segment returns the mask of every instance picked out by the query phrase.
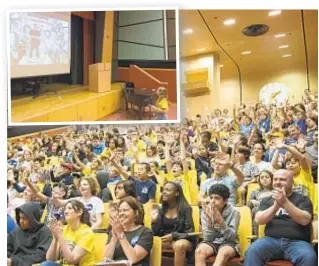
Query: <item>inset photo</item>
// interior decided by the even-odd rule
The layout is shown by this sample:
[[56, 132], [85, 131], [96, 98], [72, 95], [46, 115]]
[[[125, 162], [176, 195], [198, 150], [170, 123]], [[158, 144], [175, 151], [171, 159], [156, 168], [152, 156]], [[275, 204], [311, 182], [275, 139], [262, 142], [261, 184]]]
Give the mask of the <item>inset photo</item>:
[[8, 16], [8, 89], [8, 121], [10, 125], [41, 123], [51, 124], [93, 122], [100, 121], [105, 124], [115, 123], [172, 122], [179, 122], [179, 87], [177, 81], [178, 66], [177, 61], [178, 50], [177, 23], [178, 17], [177, 10], [156, 9], [152, 10], [137, 10], [59, 11], [9, 11]]

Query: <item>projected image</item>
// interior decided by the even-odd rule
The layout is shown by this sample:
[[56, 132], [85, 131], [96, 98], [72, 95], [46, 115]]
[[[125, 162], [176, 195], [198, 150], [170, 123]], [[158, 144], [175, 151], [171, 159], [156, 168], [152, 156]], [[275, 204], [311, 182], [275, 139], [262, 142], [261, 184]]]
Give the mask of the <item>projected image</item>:
[[10, 14], [10, 48], [11, 66], [37, 65], [60, 64], [69, 64], [69, 22], [50, 16], [44, 15], [47, 13], [24, 13], [14, 13]]

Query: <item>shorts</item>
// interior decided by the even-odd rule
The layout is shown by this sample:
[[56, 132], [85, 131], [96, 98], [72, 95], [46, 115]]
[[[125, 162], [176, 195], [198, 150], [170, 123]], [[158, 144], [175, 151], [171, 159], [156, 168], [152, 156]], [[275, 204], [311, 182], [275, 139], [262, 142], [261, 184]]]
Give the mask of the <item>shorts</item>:
[[218, 254], [219, 249], [224, 246], [228, 246], [232, 247], [235, 251], [235, 256], [240, 256], [239, 249], [239, 244], [233, 241], [226, 241], [220, 244], [214, 243], [207, 241], [204, 240], [197, 245], [201, 245], [199, 244], [204, 243], [212, 247], [214, 251], [215, 254]]
[[167, 114], [162, 113], [158, 113], [157, 116], [157, 120], [168, 120], [168, 118]]

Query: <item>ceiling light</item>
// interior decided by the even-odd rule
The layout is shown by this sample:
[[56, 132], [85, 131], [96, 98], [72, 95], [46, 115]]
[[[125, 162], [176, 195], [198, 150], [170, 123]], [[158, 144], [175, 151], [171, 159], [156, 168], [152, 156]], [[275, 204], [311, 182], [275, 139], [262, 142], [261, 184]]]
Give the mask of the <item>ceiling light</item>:
[[242, 55], [251, 54], [251, 51], [245, 51], [241, 53]]
[[224, 65], [220, 64], [222, 65], [219, 65], [220, 68], [224, 67]]
[[282, 49], [287, 48], [290, 46], [288, 45], [282, 45], [278, 47], [280, 48], [278, 49]]
[[281, 56], [284, 57], [282, 58], [293, 56], [290, 54], [285, 54]]
[[193, 33], [193, 30], [190, 28], [183, 30], [184, 35], [185, 34], [189, 34]]
[[274, 11], [270, 11], [268, 14], [269, 16], [273, 16], [280, 15], [281, 14], [281, 10], [272, 10]]
[[197, 49], [197, 52], [202, 52], [206, 50], [206, 48], [201, 48]]
[[225, 25], [232, 25], [236, 23], [235, 19], [229, 19], [227, 20], [226, 20], [222, 23]]
[[274, 38], [281, 38], [286, 36], [286, 34], [278, 34], [274, 36], [276, 37]]

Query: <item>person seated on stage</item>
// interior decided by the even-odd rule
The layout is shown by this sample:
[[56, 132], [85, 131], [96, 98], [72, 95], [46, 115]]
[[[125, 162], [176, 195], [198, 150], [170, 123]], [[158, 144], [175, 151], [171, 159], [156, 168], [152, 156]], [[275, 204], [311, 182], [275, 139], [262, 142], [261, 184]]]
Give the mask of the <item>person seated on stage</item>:
[[257, 235], [258, 233], [258, 226], [255, 221], [254, 218], [257, 211], [263, 198], [267, 197], [272, 195], [273, 186], [272, 181], [273, 183], [273, 173], [268, 170], [264, 170], [260, 172], [258, 180], [258, 183], [260, 187], [259, 189], [253, 190], [250, 196], [250, 199], [247, 204], [251, 209], [252, 216], [253, 222], [253, 234]]
[[246, 253], [244, 266], [264, 266], [268, 261], [275, 260], [287, 260], [296, 266], [313, 266], [317, 265], [317, 260], [315, 252], [311, 244], [310, 245], [313, 211], [313, 207], [309, 198], [300, 193], [293, 191], [294, 178], [293, 173], [287, 170], [282, 169], [274, 172], [273, 183], [274, 190], [272, 196], [263, 199], [256, 214], [255, 219], [256, 223], [260, 225], [266, 224], [265, 233], [265, 237], [259, 239], [250, 246]]
[[133, 265], [146, 266], [150, 265], [150, 255], [153, 245], [153, 231], [143, 226], [144, 214], [143, 206], [134, 198], [129, 196], [122, 199], [119, 204], [118, 215], [114, 212], [112, 212], [109, 220], [112, 227], [112, 229], [109, 234], [108, 241], [105, 251], [105, 256], [107, 259], [118, 260], [129, 260]]
[[114, 160], [114, 157], [111, 157], [110, 160], [112, 164], [119, 172], [124, 178], [132, 181], [135, 183], [136, 189], [137, 200], [138, 200], [143, 204], [147, 203], [148, 202], [154, 202], [155, 200], [156, 189], [156, 185], [153, 181], [149, 179], [150, 165], [147, 163], [142, 163], [138, 165], [137, 173], [137, 177], [130, 176], [120, 164]]
[[174, 251], [174, 265], [185, 265], [186, 259], [186, 252], [189, 252], [193, 250], [196, 240], [193, 236], [188, 236], [188, 233], [194, 232], [194, 225], [192, 217], [192, 209], [184, 197], [183, 190], [180, 184], [173, 182], [168, 182], [164, 185], [161, 199], [162, 207], [161, 209], [152, 207], [151, 214], [152, 228], [154, 235], [162, 237], [162, 244], [163, 248], [172, 248]]
[[95, 248], [93, 239], [94, 235], [92, 230], [90, 227], [90, 220], [89, 213], [83, 204], [77, 200], [73, 199], [65, 204], [65, 209], [64, 214], [66, 225], [62, 225], [61, 221], [56, 220], [50, 221], [49, 227], [53, 236], [53, 240], [47, 253], [46, 257], [47, 261], [41, 263], [41, 266], [60, 266], [67, 265], [90, 266], [94, 266], [96, 262], [95, 259]]
[[29, 202], [24, 204], [16, 209], [16, 216], [17, 226], [12, 232], [8, 234], [7, 241], [7, 266], [27, 266], [44, 261], [46, 253], [50, 246], [52, 238], [49, 228], [45, 225], [40, 222], [40, 205], [37, 203], [33, 203]]
[[168, 120], [167, 111], [168, 113], [169, 108], [169, 104], [167, 94], [167, 89], [164, 87], [159, 87], [156, 92], [156, 93], [158, 97], [156, 101], [156, 106], [152, 105], [150, 106], [152, 110], [156, 112], [157, 114], [157, 120]]
[[222, 184], [213, 184], [209, 190], [209, 200], [203, 206], [203, 212], [201, 218], [202, 228], [204, 240], [197, 247], [195, 251], [195, 265], [197, 266], [206, 265], [206, 259], [212, 255], [216, 255], [216, 259], [213, 265], [225, 266], [228, 260], [235, 256], [239, 256], [239, 246], [237, 237], [237, 233], [240, 220], [240, 214], [235, 208], [228, 203], [228, 199], [230, 195], [228, 187]]

